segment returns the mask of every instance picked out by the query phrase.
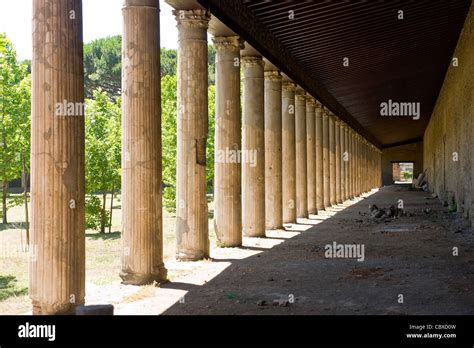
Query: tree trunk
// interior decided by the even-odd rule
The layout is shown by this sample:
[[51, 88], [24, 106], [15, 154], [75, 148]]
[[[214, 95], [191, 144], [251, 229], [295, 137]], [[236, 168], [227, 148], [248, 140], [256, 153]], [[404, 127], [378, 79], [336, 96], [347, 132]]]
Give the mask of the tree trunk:
[[29, 250], [29, 243], [30, 239], [29, 230], [29, 221], [28, 200], [28, 175], [25, 156], [23, 154], [22, 159], [22, 173], [24, 180], [24, 197], [25, 219], [26, 242], [27, 250]]
[[7, 214], [7, 202], [8, 186], [8, 182], [7, 180], [3, 180], [2, 191], [3, 191], [2, 194], [2, 222], [3, 224], [7, 224], [8, 223]]
[[115, 189], [113, 186], [111, 194], [110, 212], [109, 229], [109, 233], [111, 233], [112, 225], [113, 206], [114, 197]]
[[101, 222], [100, 233], [105, 233], [106, 217], [106, 204], [107, 192], [103, 193], [103, 198], [101, 216]]

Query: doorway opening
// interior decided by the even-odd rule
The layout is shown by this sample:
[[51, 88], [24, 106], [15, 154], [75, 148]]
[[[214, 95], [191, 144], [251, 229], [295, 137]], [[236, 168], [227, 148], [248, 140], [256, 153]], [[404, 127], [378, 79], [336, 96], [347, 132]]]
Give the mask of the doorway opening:
[[411, 184], [413, 180], [413, 178], [414, 162], [392, 162], [392, 179], [394, 184]]

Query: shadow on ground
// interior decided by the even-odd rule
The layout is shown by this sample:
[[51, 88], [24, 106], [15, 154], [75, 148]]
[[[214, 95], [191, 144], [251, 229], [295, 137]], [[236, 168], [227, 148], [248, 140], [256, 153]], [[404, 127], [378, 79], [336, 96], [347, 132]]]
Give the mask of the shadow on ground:
[[[322, 212], [313, 219], [303, 220], [301, 224], [290, 226], [285, 241], [268, 249], [245, 246], [241, 249], [255, 249], [256, 254], [243, 259], [217, 258], [213, 262], [231, 262], [231, 266], [203, 285], [180, 283], [163, 284], [160, 288], [187, 290], [184, 301], [172, 305], [164, 314], [397, 314], [474, 314], [474, 259], [473, 255], [474, 245], [472, 230], [454, 214], [448, 213], [438, 200], [427, 193], [409, 190], [407, 186], [395, 185], [384, 188], [353, 205], [324, 220], [328, 212]], [[335, 243], [364, 245], [365, 256], [362, 262], [355, 259], [325, 257], [325, 245]], [[402, 199], [406, 215], [395, 219], [372, 219], [368, 213], [368, 205], [373, 204], [386, 208]], [[458, 248], [459, 254], [453, 256], [453, 248]]]

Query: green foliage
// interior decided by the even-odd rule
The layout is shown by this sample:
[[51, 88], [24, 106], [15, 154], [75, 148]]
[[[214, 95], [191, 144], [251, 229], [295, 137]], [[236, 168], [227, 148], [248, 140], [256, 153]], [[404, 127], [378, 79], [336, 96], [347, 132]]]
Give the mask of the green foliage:
[[216, 53], [215, 46], [213, 45], [208, 45], [208, 82], [210, 86], [215, 84], [215, 59]]
[[106, 91], [109, 96], [116, 99], [120, 94], [121, 88], [121, 49], [122, 39], [120, 35], [115, 36], [98, 39], [84, 45], [84, 74], [85, 92], [86, 98], [92, 98], [95, 90], [100, 88], [101, 90]]
[[8, 298], [14, 296], [18, 296], [25, 295], [29, 292], [27, 287], [18, 286], [16, 277], [12, 275], [0, 275], [0, 302]]
[[167, 76], [171, 76], [176, 75], [177, 67], [177, 50], [173, 49], [161, 48], [161, 55], [160, 59], [161, 71], [161, 75], [162, 77]]
[[[90, 194], [95, 193], [104, 193], [120, 189], [121, 171], [121, 99], [119, 98], [114, 102], [109, 99], [107, 93], [99, 89], [93, 92], [93, 99], [86, 99], [85, 140], [85, 156], [86, 192]], [[86, 220], [93, 229], [97, 229], [96, 221], [99, 221], [100, 232], [104, 232], [109, 220], [107, 217], [108, 212], [103, 208], [103, 204], [99, 204], [99, 210], [97, 210], [95, 198], [90, 198], [86, 206]]]
[[206, 180], [208, 184], [208, 191], [213, 191], [214, 165], [214, 148], [215, 126], [215, 85], [210, 85], [208, 91], [208, 117], [209, 121], [208, 126], [208, 136], [206, 148]]
[[176, 192], [176, 179], [177, 135], [177, 97], [176, 93], [177, 85], [177, 80], [176, 75], [169, 75], [162, 77], [161, 82], [162, 117], [162, 180], [164, 184], [163, 197], [163, 203], [165, 208], [170, 211], [174, 211], [176, 204], [175, 198]]
[[402, 175], [405, 180], [409, 180], [412, 179], [413, 175], [412, 172], [407, 171], [403, 171], [405, 172], [402, 172]]
[[[0, 182], [12, 180], [20, 176], [22, 168], [22, 160], [29, 166], [30, 129], [30, 94], [31, 78], [27, 71], [27, 65], [22, 63], [18, 62], [14, 48], [11, 42], [4, 34], [0, 33]], [[6, 213], [6, 207], [4, 209]]]
[[102, 228], [102, 223], [103, 213], [105, 213], [105, 223], [104, 227], [109, 227], [110, 225], [109, 220], [110, 222], [110, 211], [102, 212], [102, 203], [100, 199], [96, 196], [92, 195], [88, 195], [86, 199], [86, 229], [89, 229], [98, 231]]

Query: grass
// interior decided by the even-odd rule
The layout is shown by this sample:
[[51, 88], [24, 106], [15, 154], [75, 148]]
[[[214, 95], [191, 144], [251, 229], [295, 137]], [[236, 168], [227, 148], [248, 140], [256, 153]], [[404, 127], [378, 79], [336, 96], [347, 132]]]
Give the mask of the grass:
[[[13, 207], [8, 212], [9, 225], [0, 225], [0, 314], [16, 312], [23, 313], [29, 309], [29, 301], [27, 297], [28, 277], [28, 267], [24, 226], [24, 207]], [[121, 266], [121, 202], [115, 198], [111, 233], [102, 234], [90, 230], [86, 231], [86, 283], [92, 283], [96, 285], [104, 285], [121, 281], [119, 274]], [[175, 215], [163, 210], [163, 254], [165, 262], [175, 258], [176, 239], [175, 234], [175, 225], [176, 219]], [[209, 225], [209, 235], [211, 247], [216, 246], [216, 239], [211, 219]], [[212, 211], [212, 203], [209, 203], [209, 210]], [[109, 200], [107, 207], [111, 206]]]

